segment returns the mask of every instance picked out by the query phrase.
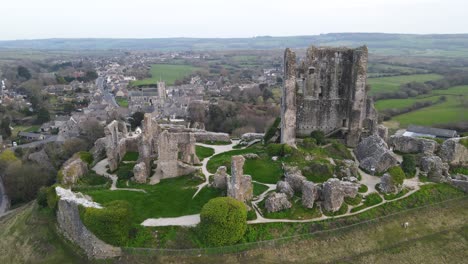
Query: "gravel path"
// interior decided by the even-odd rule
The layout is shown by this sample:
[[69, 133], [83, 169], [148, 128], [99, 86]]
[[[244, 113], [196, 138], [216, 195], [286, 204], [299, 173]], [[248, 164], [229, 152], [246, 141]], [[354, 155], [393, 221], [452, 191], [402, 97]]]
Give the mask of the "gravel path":
[[117, 184], [118, 177], [114, 174], [111, 174], [107, 173], [107, 168], [108, 162], [107, 158], [99, 162], [92, 168], [97, 174], [105, 177], [111, 179], [112, 183], [110, 189], [111, 191], [118, 190], [130, 191], [141, 192], [146, 193], [146, 191], [142, 189], [122, 188], [117, 188], [116, 184]]
[[196, 226], [199, 222], [200, 224], [200, 214], [196, 214], [194, 215], [188, 215], [179, 217], [167, 218], [151, 218], [144, 221], [141, 225], [149, 227], [162, 226]]
[[195, 144], [199, 146], [208, 147], [214, 149], [214, 154], [211, 156], [203, 159], [201, 168], [202, 172], [205, 177], [205, 182], [197, 186], [197, 190], [193, 196], [192, 198], [195, 198], [198, 193], [205, 187], [209, 185], [209, 178], [212, 174], [207, 170], [207, 164], [211, 157], [215, 155], [233, 150], [233, 147], [238, 144], [240, 140], [232, 140], [232, 143], [228, 145], [211, 145], [199, 143]]

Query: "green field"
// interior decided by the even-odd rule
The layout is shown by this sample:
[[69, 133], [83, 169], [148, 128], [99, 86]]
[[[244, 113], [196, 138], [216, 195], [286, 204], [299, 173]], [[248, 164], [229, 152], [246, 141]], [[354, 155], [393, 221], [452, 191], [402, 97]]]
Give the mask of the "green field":
[[370, 95], [374, 95], [380, 93], [394, 92], [399, 90], [401, 85], [406, 83], [415, 82], [422, 82], [440, 79], [443, 77], [437, 74], [416, 74], [414, 75], [405, 75], [388, 77], [372, 78], [368, 78], [368, 82], [372, 87], [371, 92], [370, 90]]
[[468, 86], [457, 86], [444, 90], [435, 90], [431, 92], [430, 96], [426, 95], [407, 99], [394, 99], [378, 101], [376, 105], [377, 109], [379, 110], [402, 107], [408, 106], [418, 101], [425, 101], [430, 100], [435, 101], [442, 95], [446, 96], [447, 100], [444, 102], [427, 107], [407, 113], [393, 117], [392, 120], [399, 122], [400, 127], [406, 127], [411, 124], [429, 126], [439, 124], [444, 124], [468, 121], [468, 111], [466, 105], [461, 104], [463, 100], [468, 101]]
[[434, 102], [438, 100], [439, 96], [431, 96], [427, 97], [427, 96], [423, 98], [416, 98], [396, 99], [392, 99], [380, 100], [376, 102], [375, 101], [375, 106], [378, 111], [380, 111], [388, 109], [401, 109], [409, 107], [413, 105], [414, 103], [419, 102], [423, 102], [430, 101]]
[[152, 77], [147, 79], [139, 80], [131, 82], [131, 85], [135, 86], [144, 85], [155, 85], [160, 80], [165, 81], [167, 85], [174, 85], [174, 82], [192, 74], [201, 68], [194, 67], [189, 65], [161, 64], [152, 64], [150, 74], [151, 72]]

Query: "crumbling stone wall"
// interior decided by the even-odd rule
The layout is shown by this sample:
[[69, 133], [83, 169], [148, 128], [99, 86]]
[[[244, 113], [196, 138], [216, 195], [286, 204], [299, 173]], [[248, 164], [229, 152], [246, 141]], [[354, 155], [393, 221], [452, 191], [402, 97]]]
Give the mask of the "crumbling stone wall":
[[92, 259], [103, 259], [117, 257], [122, 254], [121, 249], [107, 244], [98, 238], [84, 226], [81, 220], [78, 208], [78, 204], [70, 200], [60, 199], [58, 203], [57, 220], [60, 229], [65, 237], [77, 244], [79, 247], [83, 249], [88, 257]]
[[195, 152], [195, 136], [191, 133], [171, 133], [166, 130], [159, 134], [158, 149], [158, 156], [156, 172], [152, 178], [151, 183], [157, 183], [162, 179], [177, 177], [191, 173], [196, 171], [197, 169], [192, 165], [200, 162]]
[[232, 197], [237, 200], [244, 202], [251, 200], [253, 196], [253, 188], [251, 176], [243, 174], [243, 167], [245, 162], [245, 158], [241, 155], [232, 156], [231, 165], [231, 175], [227, 182], [228, 186], [227, 191], [228, 196]]
[[308, 136], [313, 130], [320, 130], [327, 134], [332, 134], [339, 131], [343, 132], [348, 146], [356, 146], [363, 132], [370, 134], [376, 129], [377, 115], [371, 99], [367, 97], [366, 87], [368, 51], [365, 46], [356, 49], [344, 48], [319, 48], [312, 46], [307, 50], [306, 58], [296, 66], [296, 55], [290, 49], [286, 49], [284, 59], [284, 76], [283, 95], [281, 107], [282, 122], [281, 127], [281, 142], [294, 146], [296, 136]]

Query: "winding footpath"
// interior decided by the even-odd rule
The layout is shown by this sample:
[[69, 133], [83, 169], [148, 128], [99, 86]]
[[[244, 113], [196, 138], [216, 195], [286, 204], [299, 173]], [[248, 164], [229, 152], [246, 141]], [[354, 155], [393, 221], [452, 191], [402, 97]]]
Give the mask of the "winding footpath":
[[99, 175], [103, 176], [107, 178], [111, 179], [112, 183], [110, 189], [112, 191], [118, 190], [125, 191], [130, 191], [141, 192], [146, 193], [146, 191], [142, 189], [122, 188], [117, 188], [117, 182], [118, 178], [117, 175], [107, 173], [107, 171], [108, 159], [106, 158], [97, 163], [92, 169], [93, 170]]
[[[374, 192], [379, 194], [382, 199], [381, 203], [368, 207], [356, 212], [351, 212], [351, 209], [361, 205], [349, 206], [348, 211], [344, 214], [334, 217], [323, 215], [315, 218], [298, 220], [290, 219], [274, 219], [266, 218], [262, 215], [262, 211], [257, 204], [263, 201], [270, 192], [276, 189], [276, 185], [253, 181], [255, 183], [264, 185], [269, 188], [256, 197], [252, 202], [252, 206], [256, 213], [257, 219], [248, 221], [248, 224], [275, 223], [303, 223], [320, 221], [333, 218], [335, 219], [359, 214], [385, 204], [403, 199], [411, 195], [420, 189], [420, 186], [425, 184], [420, 182], [418, 177], [419, 169], [414, 178], [404, 180], [403, 186], [409, 189], [409, 192], [402, 196], [392, 200], [385, 200], [383, 196], [376, 191], [375, 187], [380, 181], [380, 177], [373, 176], [359, 169], [361, 176], [360, 184], [366, 185], [369, 189], [364, 193], [360, 194], [364, 196]], [[200, 214], [166, 218], [150, 218], [145, 220], [141, 225], [149, 227], [164, 226], [196, 226], [200, 221]], [[194, 199], [203, 188], [209, 186], [209, 181], [212, 174], [207, 169], [207, 165], [210, 159], [215, 155], [233, 150], [233, 147], [239, 143], [239, 140], [234, 140], [230, 145], [212, 145], [197, 143], [196, 145], [214, 149], [213, 155], [204, 159], [200, 167], [201, 171], [205, 177], [205, 181], [196, 187], [197, 190], [191, 199]], [[116, 188], [117, 176], [112, 174], [107, 173], [107, 169], [108, 161], [105, 159], [97, 163], [93, 169], [96, 173], [111, 179], [112, 183], [111, 190], [121, 190], [142, 192], [146, 192], [140, 189], [120, 188]], [[355, 161], [359, 164], [353, 152], [351, 151]], [[333, 160], [329, 161], [333, 164]]]

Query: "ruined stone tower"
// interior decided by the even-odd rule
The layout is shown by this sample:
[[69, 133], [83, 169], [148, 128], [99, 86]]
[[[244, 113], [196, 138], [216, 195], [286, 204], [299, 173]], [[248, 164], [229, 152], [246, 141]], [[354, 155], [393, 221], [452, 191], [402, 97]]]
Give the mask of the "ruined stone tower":
[[368, 51], [366, 45], [355, 49], [345, 48], [319, 48], [312, 46], [307, 50], [305, 59], [296, 65], [296, 54], [287, 48], [284, 57], [284, 81], [281, 106], [281, 142], [294, 146], [296, 137], [308, 136], [313, 130], [321, 130], [327, 135], [338, 133], [342, 134], [348, 146], [356, 146], [363, 132], [369, 133], [374, 131], [377, 118], [372, 99], [367, 97], [366, 87]]

